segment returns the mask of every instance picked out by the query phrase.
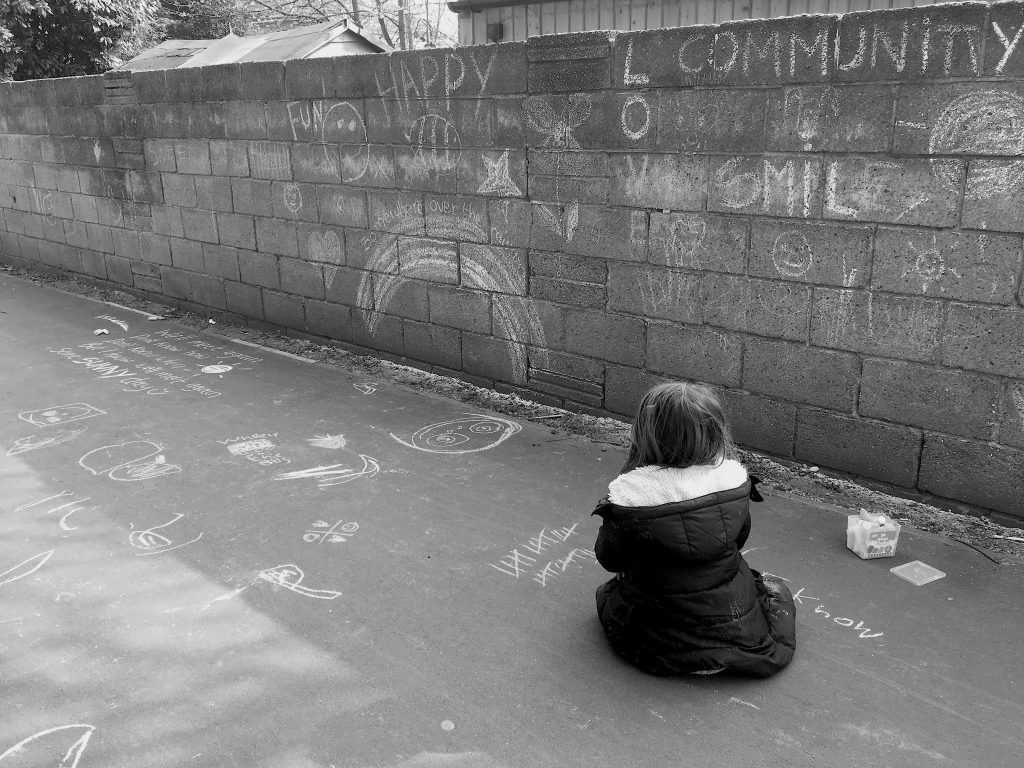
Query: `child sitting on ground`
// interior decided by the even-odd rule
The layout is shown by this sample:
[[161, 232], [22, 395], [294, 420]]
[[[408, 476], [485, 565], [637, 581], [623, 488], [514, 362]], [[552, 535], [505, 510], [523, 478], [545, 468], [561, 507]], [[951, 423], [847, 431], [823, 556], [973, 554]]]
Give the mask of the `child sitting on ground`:
[[643, 396], [632, 428], [628, 460], [594, 513], [603, 519], [594, 550], [604, 569], [619, 574], [597, 589], [598, 614], [610, 644], [619, 655], [643, 671], [657, 675], [712, 674], [726, 670], [766, 678], [788, 665], [795, 651], [795, 610], [792, 595], [782, 582], [752, 571], [740, 553], [750, 531], [749, 500], [761, 501], [753, 479], [735, 458], [736, 452], [718, 400], [706, 387], [682, 383], [666, 383], [655, 387]]

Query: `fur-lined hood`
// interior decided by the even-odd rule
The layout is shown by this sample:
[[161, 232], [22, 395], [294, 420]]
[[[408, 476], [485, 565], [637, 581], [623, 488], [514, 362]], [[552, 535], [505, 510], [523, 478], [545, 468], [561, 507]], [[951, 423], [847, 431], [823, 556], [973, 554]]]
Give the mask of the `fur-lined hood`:
[[746, 470], [738, 461], [726, 459], [715, 465], [701, 465], [682, 468], [651, 465], [640, 467], [617, 477], [609, 486], [608, 500], [613, 504], [624, 507], [647, 507], [690, 500], [714, 493], [731, 490], [743, 485], [748, 477]]

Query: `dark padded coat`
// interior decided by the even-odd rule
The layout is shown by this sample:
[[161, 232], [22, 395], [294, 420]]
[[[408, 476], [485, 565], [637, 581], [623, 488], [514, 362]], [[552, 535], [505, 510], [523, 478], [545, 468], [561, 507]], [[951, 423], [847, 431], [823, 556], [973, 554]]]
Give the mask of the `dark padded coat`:
[[619, 655], [645, 672], [658, 675], [705, 674], [728, 670], [757, 677], [768, 677], [788, 665], [795, 651], [795, 609], [792, 596], [783, 583], [752, 571], [740, 553], [750, 530], [749, 498], [761, 499], [750, 479], [739, 487], [683, 501], [644, 507], [624, 507], [603, 499], [594, 512], [603, 519], [595, 547], [597, 559], [605, 569], [619, 574], [597, 590], [598, 615], [611, 645]]

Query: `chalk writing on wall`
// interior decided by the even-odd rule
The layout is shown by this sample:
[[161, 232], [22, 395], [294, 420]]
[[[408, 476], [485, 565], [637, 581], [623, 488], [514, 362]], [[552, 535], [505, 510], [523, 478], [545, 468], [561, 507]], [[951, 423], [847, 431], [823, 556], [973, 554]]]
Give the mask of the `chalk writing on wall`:
[[19, 413], [19, 418], [36, 426], [45, 427], [100, 415], [105, 415], [106, 412], [84, 403], [72, 403], [36, 410]]
[[305, 575], [301, 568], [293, 564], [286, 564], [263, 570], [258, 574], [259, 578], [270, 583], [284, 588], [296, 594], [315, 599], [331, 600], [341, 596], [341, 592], [330, 590], [309, 588], [302, 585]]
[[79, 461], [79, 465], [94, 475], [104, 475], [114, 481], [138, 481], [181, 472], [181, 467], [167, 462], [161, 445], [150, 441], [129, 441], [101, 447], [88, 452]]
[[429, 425], [417, 430], [407, 441], [391, 433], [393, 439], [405, 446], [429, 453], [460, 454], [487, 450], [497, 446], [522, 429], [520, 425], [507, 419], [479, 414], [467, 414], [466, 417]]
[[[56, 768], [76, 768], [95, 730], [94, 726], [86, 724], [73, 724], [46, 729], [27, 737], [0, 754], [0, 763], [7, 758], [20, 758], [25, 761], [18, 764], [40, 766], [53, 764], [53, 757], [63, 752], [63, 756]], [[56, 739], [53, 734], [60, 734], [60, 738], [78, 737], [65, 750], [62, 742], [55, 752], [53, 748]], [[64, 731], [70, 731], [65, 735]]]

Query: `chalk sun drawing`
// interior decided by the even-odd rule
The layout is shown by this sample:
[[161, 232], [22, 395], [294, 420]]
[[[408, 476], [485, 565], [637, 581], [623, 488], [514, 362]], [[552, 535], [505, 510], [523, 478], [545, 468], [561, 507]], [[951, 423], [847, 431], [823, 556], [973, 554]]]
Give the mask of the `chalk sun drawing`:
[[356, 468], [343, 464], [324, 465], [302, 470], [293, 471], [275, 476], [273, 480], [317, 479], [319, 487], [323, 488], [345, 483], [361, 478], [372, 478], [380, 472], [380, 466], [378, 461], [372, 457], [359, 454], [362, 464], [362, 468]]
[[203, 532], [191, 540], [175, 545], [173, 541], [161, 534], [154, 532], [173, 524], [185, 516], [181, 513], [177, 513], [172, 519], [165, 523], [142, 530], [137, 531], [133, 530], [129, 535], [129, 542], [132, 547], [142, 550], [137, 556], [143, 556], [157, 554], [179, 548], [195, 542], [202, 538]]
[[431, 453], [460, 454], [487, 450], [497, 446], [521, 430], [521, 425], [506, 419], [480, 414], [467, 414], [465, 417], [423, 427], [413, 434], [408, 442], [392, 433], [389, 435], [396, 441], [408, 447]]
[[[363, 310], [367, 329], [371, 335], [375, 334], [381, 318], [398, 291], [410, 278], [428, 279], [443, 275], [450, 270], [450, 263], [437, 261], [428, 248], [411, 247], [403, 251], [400, 271], [397, 249], [385, 238], [372, 253], [362, 274], [357, 292], [357, 305]], [[497, 322], [505, 337], [511, 340], [512, 367], [518, 381], [525, 381], [527, 370], [526, 344], [546, 348], [545, 334], [538, 314], [532, 302], [527, 299], [519, 301], [495, 301], [493, 305]], [[463, 253], [461, 263], [463, 285], [497, 293], [514, 295], [521, 292], [517, 287], [521, 280], [521, 265], [512, 264], [493, 249], [482, 247], [470, 253]], [[488, 241], [488, 235], [476, 223], [448, 214], [431, 214], [431, 225], [444, 229], [446, 237], [454, 240], [480, 243]], [[413, 235], [421, 232], [414, 219], [398, 223], [399, 234]]]
[[509, 158], [510, 149], [506, 149], [498, 158], [492, 160], [485, 155], [480, 155], [486, 167], [488, 176], [478, 189], [476, 194], [491, 194], [505, 196], [521, 197], [523, 193], [510, 177]]
[[8, 449], [7, 455], [12, 456], [31, 451], [51, 447], [74, 439], [81, 434], [86, 431], [86, 427], [57, 430], [59, 431], [20, 438]]
[[[929, 144], [929, 153], [935, 155], [1024, 155], [1024, 99], [1010, 92], [990, 90], [967, 94], [952, 101], [940, 115], [932, 129]], [[998, 197], [1019, 190], [1024, 179], [1024, 162], [1009, 161], [979, 164], [974, 180], [974, 188], [987, 197]], [[947, 189], [958, 192], [960, 187], [960, 164], [955, 160], [936, 159], [931, 161], [933, 176]]]
[[932, 284], [942, 278], [948, 273], [953, 275], [958, 279], [963, 277], [959, 271], [951, 268], [947, 270], [944, 258], [938, 246], [936, 237], [933, 235], [930, 247], [919, 249], [915, 243], [909, 240], [908, 245], [915, 256], [912, 268], [904, 272], [904, 277], [908, 277], [911, 270], [921, 278], [922, 292], [926, 294]]
[[63, 749], [62, 745], [54, 752], [52, 746], [44, 743], [50, 741], [47, 737], [65, 731], [79, 732], [78, 738], [66, 749], [56, 768], [76, 768], [82, 755], [88, 744], [96, 727], [88, 724], [71, 724], [43, 730], [24, 739], [0, 754], [0, 762], [10, 759], [18, 759], [10, 764], [14, 768], [18, 765], [31, 766], [52, 766], [54, 757]]
[[163, 449], [161, 445], [148, 441], [130, 441], [95, 449], [85, 454], [79, 461], [80, 466], [95, 475], [105, 475], [114, 481], [138, 481], [181, 472], [181, 466], [167, 463], [165, 457], [160, 453]]
[[84, 403], [74, 403], [55, 406], [49, 408], [23, 412], [18, 414], [19, 418], [40, 427], [45, 427], [77, 420], [106, 414], [106, 412]]
[[319, 520], [311, 523], [312, 530], [307, 530], [303, 536], [303, 540], [309, 543], [343, 543], [358, 531], [359, 527], [357, 522], [344, 522], [340, 520], [333, 524]]
[[318, 435], [313, 438], [306, 439], [311, 446], [329, 449], [340, 449], [345, 447], [346, 441], [343, 435]]
[[293, 564], [286, 564], [263, 570], [258, 574], [259, 578], [268, 582], [309, 598], [332, 600], [343, 594], [337, 591], [321, 589], [313, 589], [301, 586], [305, 576], [304, 572], [297, 566]]
[[50, 558], [56, 550], [52, 549], [47, 551], [40, 553], [21, 562], [5, 571], [0, 573], [0, 586], [22, 579], [30, 575], [43, 566]]

